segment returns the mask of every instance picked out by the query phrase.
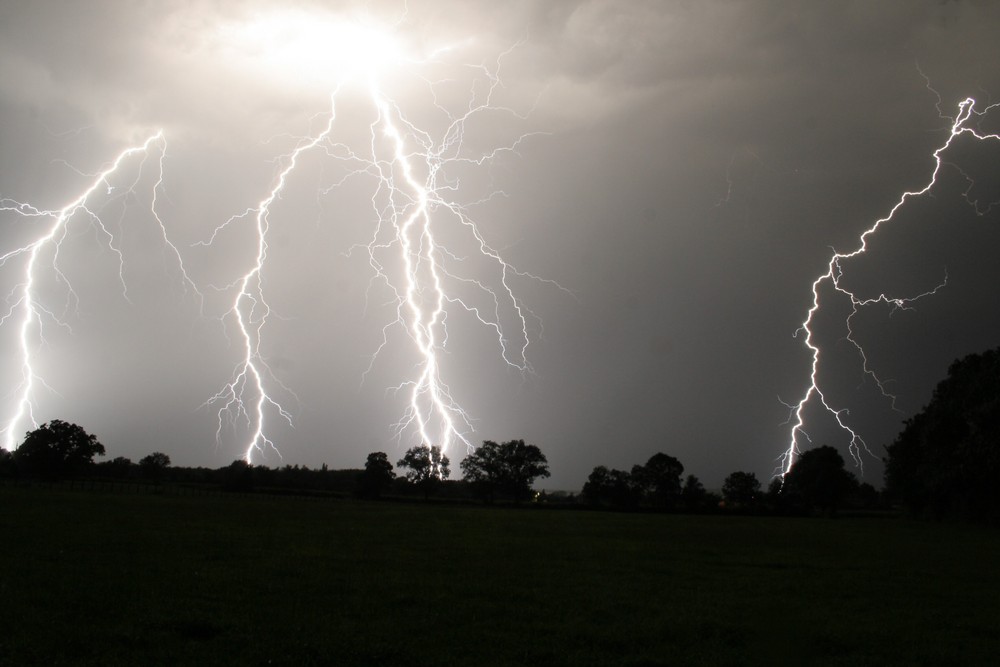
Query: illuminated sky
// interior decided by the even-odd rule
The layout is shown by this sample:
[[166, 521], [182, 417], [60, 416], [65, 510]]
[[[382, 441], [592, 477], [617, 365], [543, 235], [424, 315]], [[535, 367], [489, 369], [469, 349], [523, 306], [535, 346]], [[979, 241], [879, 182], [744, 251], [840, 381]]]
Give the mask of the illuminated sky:
[[[37, 418], [73, 420], [98, 435], [112, 456], [166, 451], [177, 464], [219, 467], [243, 455], [244, 438], [234, 430], [215, 440], [216, 412], [201, 405], [228, 380], [241, 355], [225, 293], [213, 291], [246, 271], [255, 251], [250, 225], [232, 223], [211, 247], [200, 246], [220, 224], [262, 201], [298, 140], [323, 128], [335, 82], [350, 78], [337, 95], [336, 137], [347, 146], [364, 145], [375, 113], [361, 81], [372, 71], [410, 119], [433, 136], [444, 128], [437, 104], [454, 112], [484, 83], [475, 65], [502, 63], [495, 113], [483, 113], [465, 129], [469, 154], [522, 142], [482, 167], [462, 170], [456, 198], [471, 206], [486, 240], [514, 266], [563, 286], [523, 279], [513, 287], [530, 312], [529, 376], [508, 367], [498, 355], [495, 335], [456, 315], [449, 323], [447, 374], [454, 396], [475, 420], [470, 440], [525, 438], [549, 455], [552, 488], [578, 489], [594, 465], [628, 468], [660, 450], [675, 456], [712, 488], [734, 469], [769, 476], [786, 445], [788, 409], [808, 384], [809, 353], [793, 335], [810, 304], [810, 282], [824, 270], [832, 247], [843, 251], [906, 190], [923, 185], [933, 166], [930, 154], [948, 133], [922, 72], [941, 95], [941, 112], [953, 115], [961, 98], [1000, 96], [999, 10], [989, 3], [679, 3], [675, 2], [417, 2], [343, 3], [300, 3], [280, 20], [266, 3], [192, 2], [167, 8], [116, 3], [4, 2], [0, 15], [0, 195], [52, 210], [68, 204], [123, 149], [162, 128], [168, 143], [157, 209], [191, 276], [206, 294], [202, 316], [149, 212], [154, 165], [125, 164], [121, 186], [139, 179], [133, 198], [103, 201], [102, 215], [119, 238], [130, 300], [123, 299], [116, 258], [82, 220], [68, 235], [61, 263], [80, 300], [67, 319], [73, 334], [53, 329], [36, 359], [54, 393], [40, 393]], [[402, 455], [391, 430], [406, 405], [390, 390], [415, 368], [411, 342], [395, 333], [365, 375], [393, 308], [371, 278], [367, 255], [350, 249], [372, 238], [371, 181], [355, 177], [333, 191], [345, 168], [327, 155], [306, 155], [271, 212], [270, 256], [263, 283], [274, 312], [261, 344], [295, 424], [272, 434], [282, 454], [260, 462], [355, 467], [374, 449]], [[966, 181], [952, 168], [930, 197], [916, 201], [848, 272], [858, 293], [920, 293], [948, 278], [948, 287], [910, 312], [870, 311], [855, 320], [857, 336], [898, 399], [895, 413], [864, 379], [840, 321], [847, 311], [834, 301], [816, 322], [828, 350], [824, 379], [831, 402], [845, 409], [876, 453], [923, 404], [954, 358], [1000, 345], [1000, 319], [990, 290], [997, 282], [998, 212], [979, 217], [962, 199]], [[1000, 150], [963, 143], [945, 156], [978, 181], [972, 196], [1000, 200]], [[30, 220], [7, 215], [0, 219], [3, 252], [36, 233]], [[846, 440], [817, 418], [812, 441], [846, 450]], [[367, 26], [392, 26], [393, 41], [380, 42], [384, 32], [342, 32], [344, 17]], [[17, 364], [5, 354], [0, 380], [10, 391], [17, 384]], [[5, 293], [16, 283], [16, 263], [0, 270]], [[865, 479], [880, 482], [881, 465], [870, 459]], [[8, 326], [0, 339], [13, 351], [14, 335]], [[66, 293], [51, 289], [59, 308]]]

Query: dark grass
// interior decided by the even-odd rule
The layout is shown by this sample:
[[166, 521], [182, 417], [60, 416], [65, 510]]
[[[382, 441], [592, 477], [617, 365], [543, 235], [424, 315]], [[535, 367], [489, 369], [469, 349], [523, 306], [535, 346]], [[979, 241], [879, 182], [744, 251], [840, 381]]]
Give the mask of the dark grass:
[[1000, 653], [1000, 531], [971, 526], [911, 522], [896, 518], [816, 519], [650, 515], [498, 509], [282, 498], [125, 495], [0, 487], [0, 665], [26, 664], [474, 665], [991, 665]]

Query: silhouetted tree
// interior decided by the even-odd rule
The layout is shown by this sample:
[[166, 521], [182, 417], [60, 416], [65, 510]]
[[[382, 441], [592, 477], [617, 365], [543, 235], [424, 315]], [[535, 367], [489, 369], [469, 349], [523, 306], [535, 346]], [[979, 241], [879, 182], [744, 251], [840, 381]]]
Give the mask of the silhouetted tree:
[[134, 465], [131, 460], [123, 456], [119, 456], [111, 460], [96, 464], [97, 469], [101, 475], [120, 480], [127, 479], [131, 474]]
[[55, 479], [82, 472], [93, 463], [93, 457], [105, 455], [105, 449], [95, 436], [87, 433], [82, 427], [59, 420], [54, 420], [27, 433], [24, 441], [13, 454], [19, 471], [26, 475]]
[[726, 503], [735, 507], [750, 508], [756, 505], [760, 495], [761, 485], [754, 473], [740, 471], [729, 474], [724, 481], [722, 492]]
[[4, 449], [0, 448], [0, 478], [8, 478], [16, 476], [16, 467], [12, 453]]
[[788, 501], [808, 511], [816, 509], [832, 514], [840, 507], [856, 482], [855, 478], [845, 469], [843, 459], [835, 448], [828, 446], [822, 446], [802, 453], [796, 461], [789, 472], [785, 474], [781, 494], [787, 494]]
[[642, 498], [655, 507], [673, 507], [679, 498], [681, 491], [681, 476], [685, 468], [678, 459], [663, 453], [657, 453], [652, 456], [644, 466], [634, 466], [631, 473], [631, 482]]
[[904, 428], [887, 450], [885, 477], [887, 492], [914, 513], [936, 516], [958, 516], [981, 520], [1000, 521], [1000, 348], [980, 354], [973, 354], [951, 364], [946, 378], [938, 384], [928, 405], [906, 422]]
[[588, 503], [593, 505], [597, 505], [607, 498], [608, 494], [610, 470], [605, 466], [597, 466], [591, 472], [580, 493]]
[[630, 508], [635, 506], [639, 498], [631, 476], [628, 472], [616, 469], [609, 469], [604, 466], [597, 466], [593, 470], [583, 488], [581, 494], [590, 505], [605, 505], [618, 508]]
[[687, 476], [681, 491], [681, 502], [684, 508], [690, 511], [697, 511], [706, 509], [712, 499], [711, 495], [705, 489], [703, 485], [695, 475], [691, 474]]
[[155, 452], [140, 459], [139, 464], [140, 472], [145, 479], [158, 483], [161, 481], [165, 472], [169, 467], [171, 463], [169, 456], [160, 452]]
[[407, 450], [403, 458], [397, 462], [397, 467], [409, 469], [405, 476], [408, 481], [418, 487], [423, 493], [425, 499], [436, 490], [442, 479], [447, 479], [450, 474], [450, 461], [437, 446], [420, 445]]
[[771, 479], [764, 497], [770, 511], [781, 514], [787, 513], [790, 509], [790, 500], [788, 494], [783, 493], [784, 481], [782, 477], [778, 476]]
[[367, 457], [364, 469], [358, 477], [357, 493], [362, 497], [369, 498], [377, 498], [381, 496], [382, 492], [390, 486], [396, 475], [386, 453], [382, 452], [371, 452]]
[[236, 459], [228, 467], [224, 469], [222, 487], [224, 491], [241, 492], [250, 492], [254, 490], [254, 467], [249, 463], [242, 459]]
[[546, 457], [536, 445], [527, 444], [522, 440], [511, 440], [501, 444], [491, 441], [486, 441], [460, 463], [465, 480], [470, 482], [475, 493], [489, 502], [493, 502], [496, 494], [503, 494], [519, 502], [528, 498], [534, 481], [540, 477], [550, 477]]

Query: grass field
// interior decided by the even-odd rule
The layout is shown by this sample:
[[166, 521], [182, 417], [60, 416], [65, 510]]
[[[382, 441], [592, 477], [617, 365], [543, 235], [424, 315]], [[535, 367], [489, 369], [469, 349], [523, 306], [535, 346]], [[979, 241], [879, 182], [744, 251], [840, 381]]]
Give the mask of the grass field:
[[990, 665], [1000, 659], [1000, 532], [983, 528], [892, 519], [797, 519], [617, 514], [255, 497], [130, 495], [0, 487], [0, 664], [411, 665], [669, 665]]

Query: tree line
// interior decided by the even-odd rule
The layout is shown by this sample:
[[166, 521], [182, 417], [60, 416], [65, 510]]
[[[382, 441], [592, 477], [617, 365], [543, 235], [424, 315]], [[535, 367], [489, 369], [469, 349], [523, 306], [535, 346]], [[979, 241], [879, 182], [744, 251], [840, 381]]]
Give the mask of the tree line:
[[841, 508], [876, 509], [895, 504], [919, 516], [1000, 522], [1000, 352], [1000, 348], [954, 362], [927, 406], [904, 424], [904, 429], [886, 449], [885, 489], [881, 493], [846, 470], [842, 456], [832, 447], [822, 446], [803, 452], [786, 475], [770, 480], [766, 490], [753, 472], [735, 471], [726, 477], [719, 495], [708, 491], [694, 474], [685, 475], [681, 461], [661, 451], [627, 471], [598, 466], [593, 469], [578, 495], [535, 492], [534, 483], [550, 476], [547, 459], [538, 447], [523, 440], [485, 441], [460, 462], [461, 480], [451, 480], [451, 460], [436, 446], [422, 445], [408, 449], [395, 465], [404, 472], [398, 475], [386, 452], [370, 452], [362, 469], [332, 470], [326, 468], [253, 466], [240, 459], [222, 469], [174, 468], [168, 455], [156, 451], [134, 463], [123, 456], [95, 464], [94, 458], [106, 455], [104, 445], [80, 426], [55, 419], [29, 432], [15, 452], [0, 451], [0, 477], [55, 480], [85, 476], [159, 484], [163, 482], [214, 484], [231, 491], [278, 490], [309, 490], [368, 498], [417, 496], [513, 503], [556, 503], [622, 511], [726, 511], [793, 514], [832, 514]]

